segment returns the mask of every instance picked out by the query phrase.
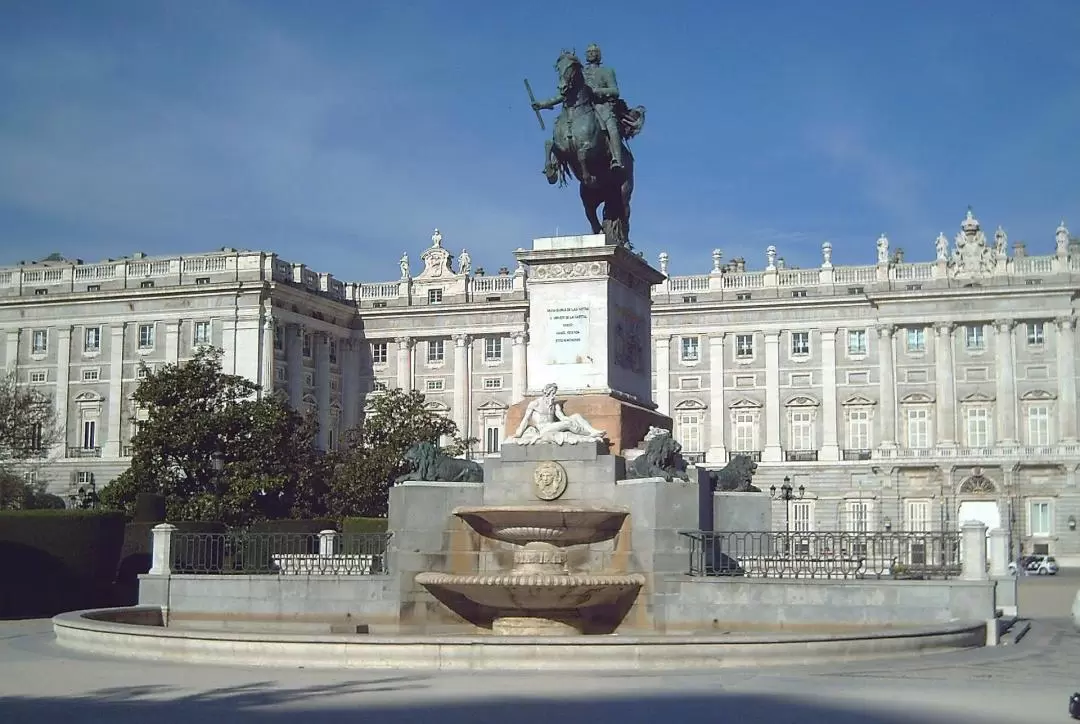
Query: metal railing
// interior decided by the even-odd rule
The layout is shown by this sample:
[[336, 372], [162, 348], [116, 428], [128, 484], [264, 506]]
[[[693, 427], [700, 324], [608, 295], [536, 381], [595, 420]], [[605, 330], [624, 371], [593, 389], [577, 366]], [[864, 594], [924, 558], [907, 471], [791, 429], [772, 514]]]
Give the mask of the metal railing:
[[173, 533], [171, 539], [171, 571], [178, 574], [226, 574], [331, 575], [382, 575], [388, 572], [386, 557], [390, 533], [332, 534], [261, 533], [257, 532], [231, 531], [224, 533]]
[[690, 539], [688, 575], [697, 576], [741, 576], [766, 578], [883, 579], [947, 579], [960, 575], [960, 532], [918, 533], [896, 532], [724, 532], [682, 531], [681, 535]]

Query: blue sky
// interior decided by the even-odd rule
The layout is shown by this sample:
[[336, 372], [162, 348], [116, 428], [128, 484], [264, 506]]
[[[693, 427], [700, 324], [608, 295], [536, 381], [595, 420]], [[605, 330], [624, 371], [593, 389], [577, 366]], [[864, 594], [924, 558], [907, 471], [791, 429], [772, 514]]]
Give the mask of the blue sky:
[[998, 224], [1033, 253], [1049, 253], [1061, 217], [1080, 233], [1080, 53], [1080, 1], [973, 1], [760, 0], [752, 3], [624, 0], [620, 3], [326, 0], [214, 0], [53, 2], [5, 0], [0, 9], [0, 260], [7, 263], [57, 252], [89, 261], [131, 253], [191, 253], [227, 246], [268, 250], [347, 280], [393, 279], [403, 250], [415, 260], [437, 225], [452, 252], [467, 246], [476, 266], [512, 265], [511, 250], [538, 236], [587, 230], [575, 189], [550, 188], [540, 174], [544, 139], [524, 95], [523, 76], [544, 96], [554, 88], [553, 63], [560, 49], [599, 42], [628, 102], [648, 107], [646, 128], [632, 144], [638, 162], [632, 240], [650, 259], [667, 250], [673, 273], [707, 272], [713, 247], [760, 267], [769, 243], [792, 265], [817, 265], [823, 240], [832, 241], [836, 263], [871, 263], [877, 236], [883, 232], [912, 259], [931, 259], [937, 232], [955, 235], [969, 203], [989, 235]]

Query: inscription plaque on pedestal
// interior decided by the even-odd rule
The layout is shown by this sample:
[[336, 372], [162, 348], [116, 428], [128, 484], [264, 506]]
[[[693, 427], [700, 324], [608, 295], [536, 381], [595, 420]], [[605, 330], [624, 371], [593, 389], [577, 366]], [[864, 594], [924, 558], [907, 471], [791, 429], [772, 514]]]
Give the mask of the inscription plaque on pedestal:
[[547, 330], [549, 335], [548, 356], [548, 364], [558, 365], [573, 364], [583, 364], [593, 361], [589, 351], [589, 335], [590, 307], [584, 304], [568, 304], [547, 309]]

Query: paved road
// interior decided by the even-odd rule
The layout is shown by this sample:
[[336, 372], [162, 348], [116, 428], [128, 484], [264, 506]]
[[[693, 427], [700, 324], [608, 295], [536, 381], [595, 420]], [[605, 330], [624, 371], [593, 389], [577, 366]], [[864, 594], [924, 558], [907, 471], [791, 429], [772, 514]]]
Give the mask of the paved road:
[[1016, 645], [853, 665], [677, 674], [471, 674], [364, 673], [286, 669], [191, 667], [78, 655], [55, 646], [48, 621], [0, 622], [0, 721], [4, 724], [91, 724], [201, 724], [352, 724], [375, 721], [384, 724], [439, 721], [444, 724], [557, 722], [561, 724], [659, 724], [659, 719], [804, 724], [1050, 723], [1070, 721], [1065, 710], [1068, 694], [1080, 689], [1080, 637], [1067, 617], [1080, 575], [1023, 580], [1020, 585], [1022, 607], [1028, 598], [1040, 615]]

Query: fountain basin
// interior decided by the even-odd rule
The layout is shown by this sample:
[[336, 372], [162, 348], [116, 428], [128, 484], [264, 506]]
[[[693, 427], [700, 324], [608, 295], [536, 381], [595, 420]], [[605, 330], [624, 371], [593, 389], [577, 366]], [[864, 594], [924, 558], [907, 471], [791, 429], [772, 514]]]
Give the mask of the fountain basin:
[[580, 574], [518, 573], [459, 575], [434, 572], [421, 572], [414, 579], [441, 600], [446, 593], [460, 595], [475, 604], [496, 610], [492, 623], [492, 632], [502, 635], [571, 635], [583, 633], [584, 622], [588, 617], [588, 609], [614, 605], [624, 598], [636, 595], [645, 582], [643, 574]]
[[629, 513], [626, 509], [614, 508], [595, 508], [547, 504], [539, 505], [458, 507], [452, 512], [464, 521], [480, 535], [507, 543], [522, 544], [533, 542], [544, 542], [564, 547], [600, 542], [614, 538]]

